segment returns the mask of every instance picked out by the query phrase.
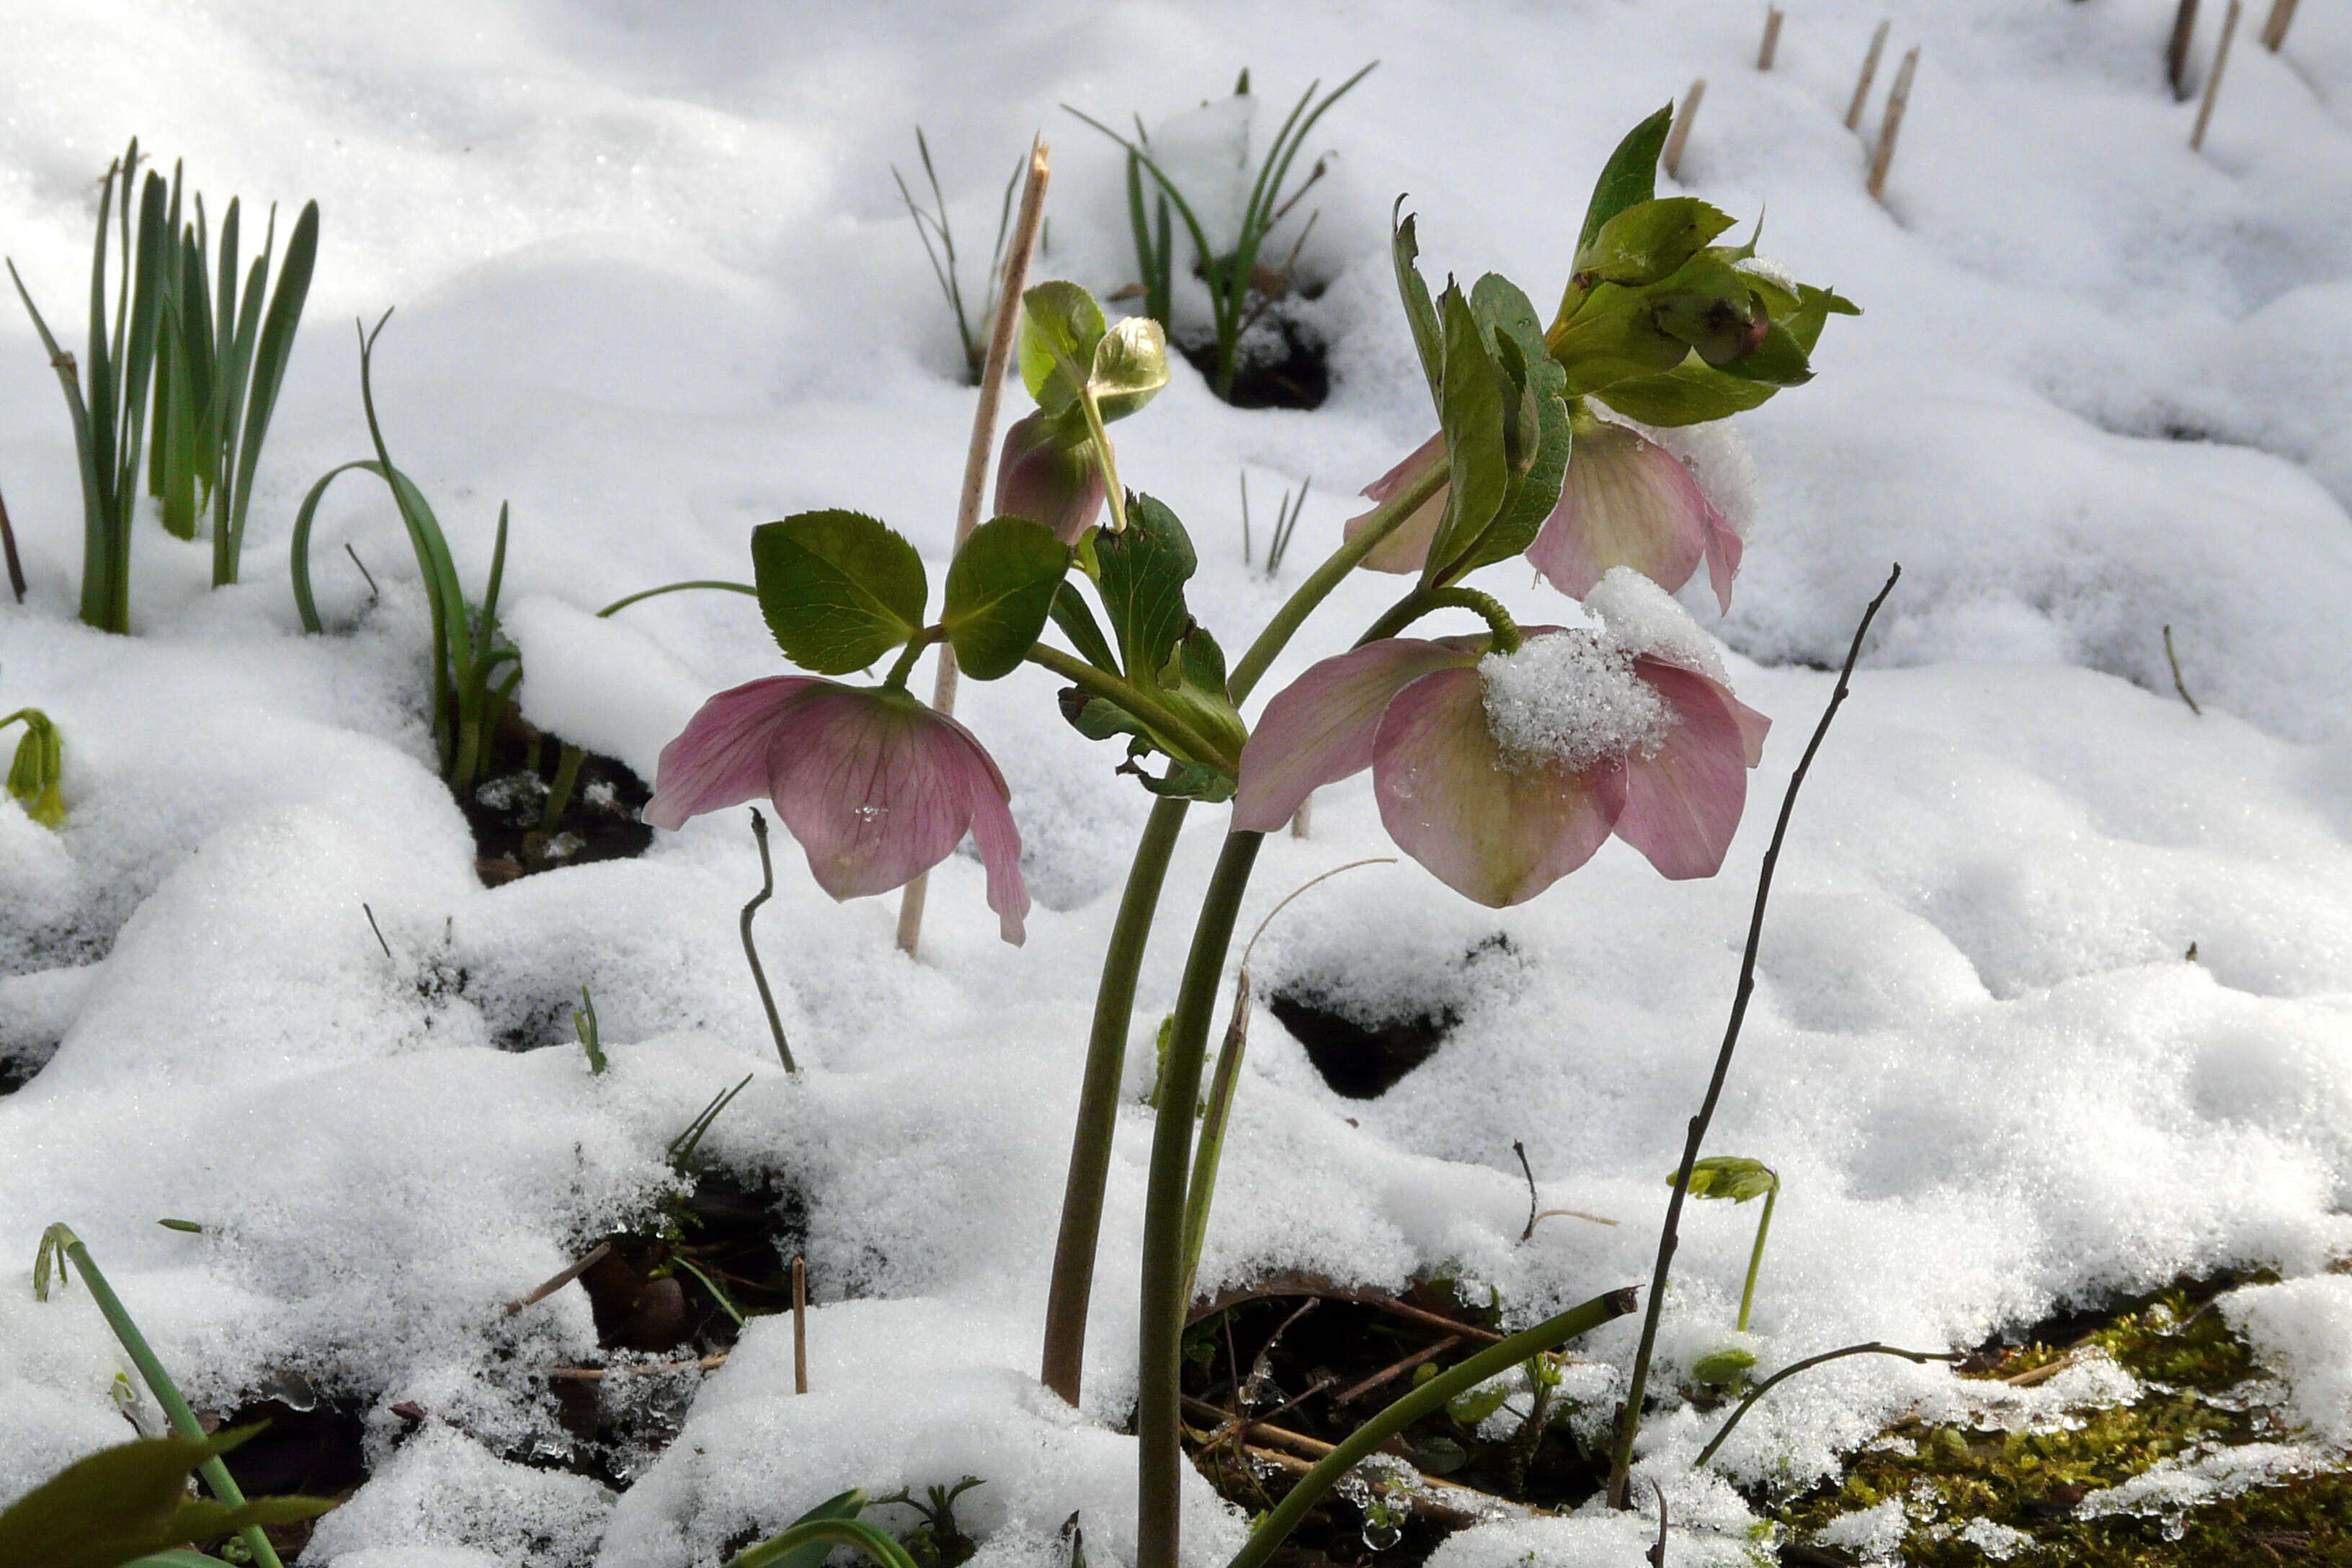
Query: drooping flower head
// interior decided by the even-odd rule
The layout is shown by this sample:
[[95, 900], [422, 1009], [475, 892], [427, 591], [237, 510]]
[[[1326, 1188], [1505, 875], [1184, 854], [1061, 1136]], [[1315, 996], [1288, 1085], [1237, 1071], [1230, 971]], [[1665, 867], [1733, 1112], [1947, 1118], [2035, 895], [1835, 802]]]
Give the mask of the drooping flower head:
[[[1586, 408], [1572, 417], [1573, 438], [1560, 497], [1526, 552], [1536, 570], [1561, 592], [1580, 599], [1612, 570], [1627, 567], [1669, 591], [1680, 588], [1705, 563], [1720, 606], [1727, 611], [1745, 544], [1741, 535], [1683, 460], [1658, 441], [1619, 421], [1601, 418]], [[1362, 563], [1370, 569], [1400, 574], [1421, 572], [1447, 503], [1448, 487], [1442, 487], [1372, 551]], [[1361, 493], [1382, 503], [1446, 456], [1443, 434], [1426, 442]], [[1365, 512], [1346, 524], [1349, 538], [1367, 526], [1373, 513]]]
[[1465, 897], [1499, 908], [1525, 901], [1586, 861], [1613, 831], [1671, 879], [1709, 876], [1719, 868], [1743, 809], [1747, 770], [1757, 763], [1769, 721], [1734, 699], [1706, 639], [1660, 587], [1622, 568], [1610, 574], [1587, 600], [1601, 628], [1531, 627], [1516, 650], [1498, 652], [1493, 636], [1383, 639], [1318, 664], [1271, 701], [1243, 754], [1234, 821], [1237, 830], [1272, 831], [1315, 789], [1370, 766], [1382, 822], [1399, 847]]
[[1095, 525], [1104, 508], [1107, 491], [1091, 439], [1081, 434], [1075, 440], [1041, 409], [1015, 421], [1006, 431], [999, 458], [993, 514], [1026, 517], [1045, 525], [1065, 543], [1075, 545]]
[[804, 851], [814, 879], [835, 900], [878, 894], [900, 886], [945, 859], [970, 831], [985, 868], [989, 906], [998, 913], [1003, 940], [1019, 945], [1030, 901], [1020, 872], [1020, 837], [1007, 807], [1009, 791], [1001, 773], [969, 730], [896, 688], [865, 689], [815, 677], [784, 676], [755, 680], [712, 696], [660, 754], [656, 792], [642, 812], [646, 822], [674, 831], [691, 816], [767, 796]]

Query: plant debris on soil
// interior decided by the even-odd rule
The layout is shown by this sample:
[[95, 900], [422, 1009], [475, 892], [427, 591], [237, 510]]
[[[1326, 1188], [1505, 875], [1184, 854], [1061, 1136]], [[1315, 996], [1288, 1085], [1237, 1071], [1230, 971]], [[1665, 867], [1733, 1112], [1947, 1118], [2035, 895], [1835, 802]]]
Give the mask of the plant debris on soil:
[[651, 844], [654, 830], [640, 820], [639, 814], [652, 792], [626, 764], [597, 753], [584, 752], [567, 799], [551, 821], [546, 808], [560, 781], [563, 745], [523, 721], [509, 705], [496, 728], [483, 781], [457, 801], [477, 839], [477, 872], [486, 886], [498, 886], [520, 877], [571, 865], [641, 856]]

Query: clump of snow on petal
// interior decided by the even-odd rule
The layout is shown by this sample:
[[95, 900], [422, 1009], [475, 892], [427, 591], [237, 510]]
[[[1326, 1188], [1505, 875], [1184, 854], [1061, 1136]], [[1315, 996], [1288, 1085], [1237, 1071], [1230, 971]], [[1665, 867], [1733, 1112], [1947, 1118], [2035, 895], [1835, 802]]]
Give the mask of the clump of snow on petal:
[[1575, 770], [1633, 752], [1652, 753], [1673, 727], [1674, 715], [1664, 701], [1633, 671], [1631, 655], [1587, 633], [1569, 631], [1530, 638], [1511, 655], [1489, 654], [1480, 661], [1486, 710], [1494, 736], [1507, 753], [1532, 760], [1554, 761]]
[[1647, 655], [1729, 684], [1715, 644], [1680, 604], [1654, 582], [1629, 566], [1612, 567], [1585, 596], [1582, 606], [1600, 621], [1611, 644], [1628, 655]]
[[1603, 410], [1603, 416], [1623, 426], [1666, 449], [1688, 469], [1707, 500], [1713, 504], [1730, 530], [1743, 541], [1749, 540], [1759, 508], [1759, 477], [1754, 459], [1734, 420], [1723, 419], [1687, 426], [1653, 427]]

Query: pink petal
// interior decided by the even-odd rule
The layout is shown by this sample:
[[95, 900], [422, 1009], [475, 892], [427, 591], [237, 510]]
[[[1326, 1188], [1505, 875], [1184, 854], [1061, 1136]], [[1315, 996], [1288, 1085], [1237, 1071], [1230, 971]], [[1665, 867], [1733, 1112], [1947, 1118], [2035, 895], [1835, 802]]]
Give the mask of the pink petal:
[[1434, 670], [1475, 664], [1484, 652], [1484, 639], [1453, 638], [1435, 640], [1391, 637], [1319, 662], [1270, 700], [1241, 755], [1233, 825], [1237, 831], [1272, 832], [1289, 820], [1312, 791], [1371, 765], [1381, 716], [1397, 692]]
[[971, 764], [964, 770], [971, 811], [971, 833], [986, 871], [987, 903], [1000, 916], [1000, 935], [1008, 943], [1022, 946], [1025, 938], [1024, 921], [1031, 904], [1020, 867], [1022, 848], [1019, 832], [1007, 806], [1010, 793], [999, 770], [973, 735], [955, 721], [941, 715], [940, 721], [952, 729], [970, 752]]
[[[1444, 515], [1449, 490], [1442, 487], [1368, 554], [1361, 563], [1366, 569], [1398, 574], [1421, 572]], [[1361, 492], [1365, 497], [1382, 503], [1445, 454], [1444, 438], [1440, 431]], [[1372, 513], [1369, 511], [1347, 521], [1343, 537], [1356, 538]]]
[[[1730, 532], [1686, 468], [1670, 452], [1618, 424], [1599, 420], [1576, 431], [1559, 500], [1526, 553], [1538, 571], [1561, 591], [1580, 599], [1612, 567], [1630, 566], [1671, 593], [1688, 580], [1707, 552], [1712, 528]], [[1727, 593], [1727, 572], [1718, 584]]]
[[659, 828], [676, 831], [691, 816], [744, 803], [769, 795], [768, 749], [773, 729], [785, 713], [816, 689], [836, 685], [814, 677], [785, 676], [755, 680], [719, 693], [705, 702], [679, 735], [665, 746], [658, 759], [656, 791], [640, 814], [645, 821]]
[[1733, 582], [1742, 560], [1745, 541], [1710, 504], [1706, 552], [1710, 582], [1717, 598], [1720, 610], [1727, 614], [1731, 598]]
[[1748, 728], [1719, 685], [1703, 676], [1662, 660], [1637, 657], [1633, 668], [1675, 711], [1677, 721], [1654, 755], [1629, 757], [1625, 767], [1626, 804], [1615, 825], [1616, 835], [1641, 851], [1665, 878], [1678, 879], [1711, 876], [1719, 870], [1744, 809]]
[[1556, 763], [1506, 758], [1492, 735], [1485, 710], [1483, 679], [1474, 668], [1442, 670], [1413, 683], [1390, 703], [1379, 727], [1374, 764], [1375, 789], [1384, 825], [1398, 846], [1454, 889], [1488, 907], [1507, 907], [1530, 899], [1586, 861], [1605, 840], [1625, 801], [1622, 770], [1613, 766], [1572, 772]]
[[1007, 429], [1000, 456], [993, 514], [1024, 516], [1051, 529], [1064, 542], [1075, 545], [1095, 523], [1105, 504], [1105, 489], [1088, 442], [1066, 443], [1054, 433], [1040, 410], [1024, 417]]
[[836, 687], [812, 696], [782, 717], [772, 730], [768, 754], [771, 789], [780, 816], [805, 851], [812, 875], [836, 900], [877, 894], [900, 886], [950, 854], [971, 824], [975, 777], [1002, 790], [993, 768], [959, 730], [904, 693]]

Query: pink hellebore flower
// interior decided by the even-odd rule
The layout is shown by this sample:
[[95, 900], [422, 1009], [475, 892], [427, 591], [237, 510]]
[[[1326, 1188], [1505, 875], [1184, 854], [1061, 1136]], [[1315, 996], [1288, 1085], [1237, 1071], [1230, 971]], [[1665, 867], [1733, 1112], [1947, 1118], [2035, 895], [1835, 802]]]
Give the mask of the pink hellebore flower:
[[[1578, 417], [1560, 498], [1526, 553], [1539, 574], [1569, 595], [1581, 599], [1612, 567], [1629, 567], [1671, 591], [1681, 587], [1705, 561], [1720, 606], [1727, 611], [1744, 546], [1741, 537], [1698, 486], [1688, 468], [1668, 450], [1624, 425], [1587, 416]], [[1364, 565], [1381, 572], [1420, 572], [1443, 515], [1448, 491], [1443, 487], [1367, 556]], [[1377, 502], [1385, 500], [1445, 454], [1443, 434], [1433, 437], [1361, 493]], [[1370, 513], [1350, 520], [1346, 528], [1352, 538]]]
[[999, 914], [1003, 940], [1020, 945], [1030, 901], [1019, 868], [1021, 839], [1006, 805], [1010, 792], [998, 768], [968, 730], [898, 689], [863, 689], [814, 677], [784, 676], [755, 680], [712, 696], [660, 754], [656, 792], [642, 812], [646, 823], [674, 831], [691, 816], [766, 796], [803, 849], [816, 882], [835, 900], [876, 894], [901, 886], [949, 856], [970, 831], [985, 867], [988, 905]]
[[1603, 621], [1601, 632], [1535, 626], [1513, 654], [1492, 653], [1492, 637], [1384, 639], [1318, 663], [1271, 701], [1242, 755], [1234, 820], [1235, 829], [1269, 832], [1289, 818], [1311, 791], [1370, 766], [1382, 822], [1397, 845], [1458, 892], [1493, 908], [1522, 903], [1583, 863], [1613, 831], [1674, 879], [1708, 876], [1719, 869], [1743, 809], [1747, 770], [1756, 764], [1769, 721], [1733, 698], [1707, 640], [1661, 589], [1622, 568], [1596, 587], [1587, 605]]
[[1051, 429], [1043, 412], [1038, 410], [1013, 423], [1007, 430], [1000, 454], [993, 514], [1026, 517], [1049, 528], [1063, 542], [1075, 546], [1097, 519], [1106, 502], [1105, 485], [1089, 440], [1065, 442]]

